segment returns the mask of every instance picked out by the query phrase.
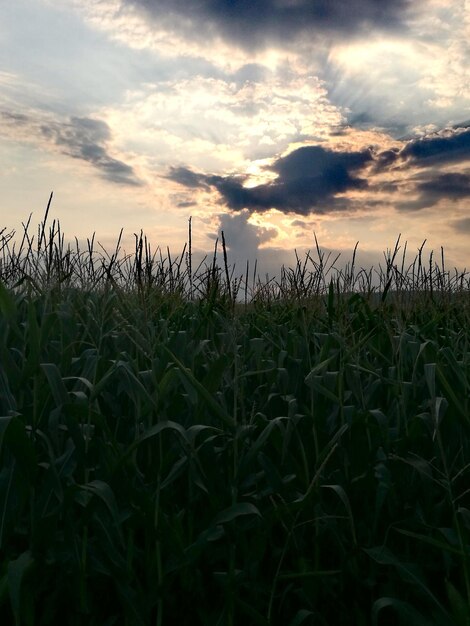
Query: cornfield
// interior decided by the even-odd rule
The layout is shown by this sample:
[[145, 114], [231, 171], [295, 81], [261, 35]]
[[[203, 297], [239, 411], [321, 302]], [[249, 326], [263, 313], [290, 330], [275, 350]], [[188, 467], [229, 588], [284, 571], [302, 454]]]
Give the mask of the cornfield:
[[30, 235], [30, 217], [19, 240], [4, 229], [0, 234], [0, 612], [1, 624], [45, 626], [52, 624], [89, 625], [294, 626], [325, 625], [470, 625], [470, 296], [468, 273], [447, 270], [444, 257], [424, 259], [423, 248], [410, 264], [398, 241], [384, 256], [384, 266], [374, 270], [356, 269], [354, 258], [342, 271], [319, 247], [290, 269], [281, 268], [279, 280], [261, 281], [248, 266], [240, 277], [229, 269], [223, 236], [223, 263], [219, 265], [216, 246], [210, 261], [192, 268], [191, 239], [179, 257], [152, 251], [144, 234], [136, 235], [134, 254], [121, 255], [119, 238], [114, 253], [96, 250], [93, 236], [85, 249], [66, 243], [58, 221], [48, 222], [49, 205], [35, 236]]

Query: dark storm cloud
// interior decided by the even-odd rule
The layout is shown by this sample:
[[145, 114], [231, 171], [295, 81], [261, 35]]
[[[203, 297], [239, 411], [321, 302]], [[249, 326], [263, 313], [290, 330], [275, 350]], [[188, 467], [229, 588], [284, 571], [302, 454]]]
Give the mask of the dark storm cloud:
[[447, 129], [436, 134], [419, 139], [409, 140], [401, 150], [390, 150], [379, 153], [377, 157], [377, 169], [383, 169], [397, 162], [404, 161], [421, 166], [431, 166], [459, 162], [470, 161], [470, 128], [460, 126], [453, 129]]
[[[405, 143], [403, 147], [380, 152], [375, 157], [375, 173], [398, 167], [404, 173], [405, 169], [420, 167], [421, 172], [413, 190], [420, 195], [415, 199], [407, 201], [398, 205], [399, 209], [408, 211], [419, 210], [433, 206], [443, 199], [447, 199], [455, 201], [470, 197], [470, 176], [465, 173], [452, 173], [439, 171], [440, 167], [459, 164], [462, 168], [470, 162], [470, 129], [467, 123], [445, 129], [423, 138], [411, 140]], [[394, 183], [382, 184], [382, 190], [391, 192], [398, 191]]]
[[405, 159], [409, 158], [414, 161], [429, 164], [452, 162], [470, 159], [470, 129], [456, 129], [454, 133], [429, 137], [409, 142], [400, 153], [400, 157]]
[[421, 182], [416, 186], [416, 190], [421, 195], [415, 200], [403, 204], [400, 208], [407, 210], [417, 210], [430, 207], [436, 204], [442, 199], [457, 200], [465, 198], [470, 198], [470, 175], [459, 173], [446, 173], [431, 177], [427, 180]]
[[244, 47], [252, 49], [262, 46], [269, 41], [275, 41], [285, 45], [297, 41], [303, 35], [312, 36], [316, 33], [339, 34], [355, 33], [378, 28], [387, 30], [401, 28], [412, 5], [410, 0], [316, 0], [200, 0], [196, 1], [178, 0], [125, 0], [125, 4], [140, 9], [160, 27], [182, 33], [191, 38], [217, 35]]
[[132, 167], [121, 161], [109, 156], [106, 145], [111, 138], [111, 131], [107, 124], [101, 120], [73, 117], [69, 123], [56, 123], [42, 124], [40, 129], [43, 136], [62, 148], [63, 152], [68, 156], [88, 162], [95, 167], [106, 180], [119, 184], [138, 186], [142, 184], [136, 175]]
[[[269, 182], [252, 187], [245, 186], [248, 176], [223, 176], [200, 173], [184, 167], [170, 169], [169, 178], [187, 187], [217, 190], [226, 206], [233, 211], [243, 210], [263, 212], [273, 208], [283, 212], [301, 215], [351, 209], [351, 202], [347, 195], [348, 191], [368, 188], [372, 191], [399, 193], [401, 183], [407, 179], [408, 183], [407, 194], [416, 197], [397, 204], [397, 209], [406, 211], [421, 210], [435, 205], [443, 198], [454, 202], [470, 197], [470, 172], [445, 172], [441, 168], [450, 164], [463, 164], [470, 161], [470, 128], [460, 125], [452, 129], [448, 128], [424, 138], [403, 142], [402, 146], [383, 151], [372, 147], [359, 151], [336, 151], [317, 145], [301, 147], [274, 161], [267, 169], [275, 173], [277, 178]], [[385, 181], [379, 177], [382, 172], [398, 171], [397, 181]], [[372, 210], [381, 205], [381, 201], [369, 197], [365, 205]]]
[[429, 196], [445, 197], [455, 199], [462, 198], [470, 196], [470, 175], [459, 173], [447, 173], [421, 183], [417, 187], [420, 192]]
[[213, 176], [196, 173], [186, 168], [179, 168], [169, 173], [169, 178], [187, 186], [212, 187], [218, 190], [228, 208], [238, 211], [246, 208], [252, 211], [264, 211], [274, 208], [287, 213], [291, 212], [306, 215], [312, 212], [320, 213], [337, 206], [335, 195], [354, 189], [361, 189], [367, 187], [367, 181], [356, 174], [372, 160], [372, 153], [368, 150], [357, 152], [337, 152], [318, 146], [307, 146], [295, 150], [286, 156], [278, 159], [268, 168], [277, 174], [277, 178], [271, 182], [248, 188], [243, 186], [245, 178], [232, 176]]
[[249, 257], [256, 253], [260, 244], [268, 242], [276, 238], [278, 233], [276, 229], [257, 226], [248, 222], [250, 214], [247, 210], [236, 214], [224, 214], [220, 215], [220, 224], [218, 236], [220, 239], [223, 230], [228, 250], [235, 251], [240, 258]]
[[381, 151], [376, 157], [376, 162], [375, 167], [376, 171], [379, 171], [385, 169], [394, 164], [397, 160], [399, 156], [399, 149], [390, 149], [392, 150]]
[[354, 185], [350, 176], [350, 172], [360, 169], [373, 158], [370, 151], [352, 152], [339, 152], [326, 149], [320, 146], [305, 146], [295, 150], [284, 157], [278, 159], [270, 168], [279, 175], [280, 179], [286, 183], [298, 182], [304, 179], [310, 181], [316, 185], [321, 193], [338, 193]]
[[206, 177], [205, 175], [197, 173], [187, 168], [183, 167], [171, 167], [167, 178], [176, 182], [184, 186], [192, 188], [200, 188], [204, 187], [209, 188], [205, 181]]

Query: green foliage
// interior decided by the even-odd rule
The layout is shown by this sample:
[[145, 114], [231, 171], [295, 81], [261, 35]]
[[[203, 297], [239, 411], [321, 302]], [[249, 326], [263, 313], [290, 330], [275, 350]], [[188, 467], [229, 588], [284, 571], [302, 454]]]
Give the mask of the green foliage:
[[55, 273], [93, 278], [92, 259], [85, 268], [51, 260], [45, 275], [0, 287], [0, 620], [6, 624], [43, 626], [56, 623], [101, 625], [124, 624], [259, 625], [400, 624], [469, 625], [470, 613], [470, 393], [469, 309], [467, 292], [432, 294], [428, 291], [391, 293], [389, 274], [382, 295], [349, 293], [343, 288], [354, 283], [352, 271], [345, 282], [310, 279], [310, 301], [302, 267], [291, 273], [291, 297], [276, 300], [268, 289], [246, 306], [235, 306], [236, 285], [225, 291], [213, 266], [206, 295], [199, 299], [183, 298], [175, 266], [159, 285], [152, 284], [141, 246], [134, 291], [110, 279], [119, 266], [118, 254], [111, 256], [103, 278], [110, 284], [68, 288], [48, 281]]

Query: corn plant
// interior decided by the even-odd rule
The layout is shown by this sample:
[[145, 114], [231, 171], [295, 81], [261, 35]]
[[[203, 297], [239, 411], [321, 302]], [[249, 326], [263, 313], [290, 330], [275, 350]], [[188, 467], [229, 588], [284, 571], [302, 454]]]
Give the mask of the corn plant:
[[57, 221], [47, 226], [50, 203], [36, 236], [30, 235], [30, 218], [19, 241], [14, 233], [0, 232], [0, 615], [2, 623], [20, 625], [232, 625], [427, 624], [470, 625], [470, 374], [468, 274], [448, 271], [444, 259], [424, 261], [422, 247], [411, 264], [397, 242], [377, 271], [355, 267], [355, 255], [343, 271], [316, 244], [316, 253], [263, 283], [254, 271], [239, 277], [229, 268], [224, 236], [222, 240], [223, 266], [217, 263], [217, 243], [211, 260], [193, 269], [190, 240], [179, 257], [152, 251], [145, 234], [136, 235], [134, 255], [121, 253], [121, 235], [112, 254], [96, 248], [93, 235], [84, 250], [67, 243]]

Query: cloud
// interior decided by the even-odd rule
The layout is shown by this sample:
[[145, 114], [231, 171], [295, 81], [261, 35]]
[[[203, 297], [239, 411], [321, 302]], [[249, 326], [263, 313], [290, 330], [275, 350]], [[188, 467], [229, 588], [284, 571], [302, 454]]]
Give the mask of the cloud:
[[459, 173], [446, 173], [419, 184], [418, 186], [418, 190], [425, 194], [432, 196], [445, 197], [454, 199], [458, 198], [462, 198], [470, 196], [470, 175]]
[[[234, 277], [246, 276], [247, 262], [249, 273], [249, 283], [252, 283], [254, 270], [256, 266], [257, 274], [261, 272], [262, 277], [266, 271], [271, 275], [278, 273], [284, 258], [281, 250], [276, 249], [276, 253], [271, 257], [269, 250], [260, 246], [269, 242], [269, 248], [276, 245], [276, 240], [278, 236], [278, 229], [271, 227], [261, 226], [249, 221], [250, 217], [250, 212], [245, 210], [232, 214], [219, 214], [219, 226], [217, 235], [219, 240], [219, 254], [222, 254], [221, 239], [221, 232], [223, 231], [227, 249], [227, 256], [229, 268], [234, 269]], [[244, 296], [244, 290], [242, 286], [239, 296]], [[219, 264], [223, 262], [219, 256]]]
[[48, 148], [53, 147], [69, 157], [87, 162], [97, 170], [103, 178], [111, 182], [122, 185], [139, 186], [143, 184], [136, 174], [131, 166], [113, 157], [109, 153], [108, 145], [112, 140], [111, 128], [104, 121], [85, 117], [72, 117], [67, 121], [59, 120], [55, 117], [47, 116], [42, 112], [24, 113], [0, 110], [0, 134], [18, 141], [32, 142], [40, 145], [45, 143]]
[[123, 5], [133, 9], [140, 10], [160, 28], [185, 35], [189, 38], [220, 38], [250, 50], [261, 48], [268, 43], [279, 43], [284, 46], [298, 42], [299, 38], [320, 34], [349, 34], [368, 31], [373, 27], [386, 30], [403, 29], [403, 24], [412, 5], [411, 0], [390, 0], [384, 3], [373, 0], [315, 0], [258, 0], [254, 2], [247, 0], [201, 0], [197, 2], [188, 2], [184, 0], [124, 0]]
[[244, 186], [245, 176], [221, 176], [200, 174], [183, 167], [170, 171], [168, 178], [187, 186], [212, 187], [218, 191], [229, 208], [236, 211], [244, 209], [262, 212], [274, 208], [286, 213], [293, 212], [304, 215], [314, 212], [321, 213], [335, 207], [337, 194], [341, 194], [354, 189], [363, 189], [367, 187], [367, 180], [356, 175], [372, 160], [371, 150], [344, 152], [330, 150], [319, 146], [305, 146], [295, 150], [283, 157], [278, 158], [268, 169], [278, 175], [273, 181], [251, 187]]
[[433, 2], [416, 4], [416, 15], [409, 23], [409, 30], [389, 35], [372, 31], [368, 37], [342, 38], [333, 40], [324, 62], [319, 69], [319, 75], [327, 84], [330, 101], [349, 112], [350, 124], [363, 128], [370, 125], [386, 128], [396, 137], [403, 136], [425, 121], [441, 127], [460, 117], [463, 111], [468, 111], [470, 102], [469, 75], [468, 70], [470, 23], [465, 27], [463, 1], [457, 0], [447, 12], [443, 21], [441, 9]]
[[387, 150], [379, 153], [377, 157], [377, 169], [383, 169], [397, 162], [405, 162], [409, 164], [425, 167], [443, 165], [451, 163], [470, 161], [470, 127], [466, 124], [456, 126], [452, 128], [447, 128], [420, 138], [410, 140], [400, 149]]
[[258, 63], [246, 63], [236, 70], [231, 77], [236, 83], [240, 87], [247, 83], [261, 83], [270, 79], [270, 72], [266, 67]]
[[296, 219], [291, 222], [292, 227], [293, 226], [296, 226], [302, 229], [304, 229], [308, 227], [308, 225], [306, 221], [298, 219]]
[[[442, 199], [457, 201], [470, 197], [470, 176], [467, 172], [470, 165], [470, 129], [467, 122], [426, 134], [420, 138], [416, 138], [403, 142], [402, 147], [396, 146], [389, 149], [377, 152], [372, 172], [374, 175], [387, 174], [394, 176], [381, 184], [381, 190], [390, 193], [397, 193], [401, 188], [407, 195], [406, 201], [397, 201], [396, 207], [400, 210], [409, 211], [420, 210], [434, 206]], [[460, 167], [460, 172], [449, 171], [449, 167]], [[414, 193], [416, 198], [410, 198]]]
[[[248, 211], [244, 211], [236, 214], [224, 214], [220, 215], [219, 237], [222, 230], [226, 241], [227, 249], [236, 252], [239, 257], [245, 258], [256, 254], [260, 244], [270, 241], [277, 237], [277, 229], [258, 226], [249, 222], [250, 215]], [[239, 254], [245, 249], [248, 254]]]
[[132, 167], [121, 161], [109, 156], [106, 145], [111, 139], [111, 132], [109, 127], [104, 121], [83, 117], [72, 117], [69, 123], [54, 123], [41, 125], [41, 133], [48, 139], [52, 141], [63, 150], [64, 154], [87, 162], [94, 166], [106, 180], [119, 184], [137, 186], [142, 184], [136, 175]]
[[456, 232], [463, 234], [470, 234], [470, 217], [466, 217], [468, 218], [464, 218], [456, 220], [452, 223], [452, 226]]
[[[470, 197], [470, 170], [465, 170], [465, 163], [470, 161], [470, 128], [466, 124], [431, 132], [423, 137], [389, 144], [386, 136], [376, 135], [376, 142], [354, 150], [354, 135], [349, 133], [349, 147], [339, 139], [334, 150], [323, 145], [305, 145], [256, 168], [257, 174], [253, 175], [249, 167], [246, 174], [217, 175], [199, 172], [183, 166], [169, 170], [168, 178], [186, 187], [208, 191], [212, 188], [218, 192], [221, 201], [232, 211], [266, 212], [273, 209], [302, 216], [348, 210], [353, 211], [358, 208], [374, 210], [390, 201], [390, 194], [395, 194], [395, 207], [402, 211], [414, 211], [431, 207], [446, 199], [455, 203]], [[449, 171], [449, 165], [462, 167], [461, 172]], [[358, 192], [368, 191], [365, 196], [362, 192], [358, 202]]]
[[165, 177], [184, 186], [191, 188], [209, 188], [205, 180], [205, 175], [197, 173], [187, 168], [183, 167], [170, 167], [169, 174]]
[[409, 159], [416, 163], [421, 163], [426, 165], [448, 163], [452, 162], [470, 160], [470, 128], [459, 128], [455, 129], [446, 129], [437, 133], [433, 136], [425, 137], [421, 139], [411, 141], [400, 151], [399, 156], [402, 159]]
[[332, 129], [344, 123], [344, 115], [329, 103], [324, 86], [315, 76], [307, 72], [292, 72], [286, 76], [283, 68], [271, 72], [254, 65], [240, 67], [240, 72], [228, 72], [224, 78], [205, 78], [197, 74], [190, 79], [175, 79], [145, 86], [126, 95], [126, 106], [106, 111], [108, 115], [126, 135], [141, 141], [139, 150], [144, 149], [153, 160], [158, 153], [160, 161], [176, 166], [181, 163], [181, 154], [192, 168], [221, 173], [231, 168], [241, 167], [247, 162], [268, 158], [284, 152], [291, 143], [304, 141], [319, 142], [327, 138]]
[[0, 116], [5, 124], [10, 124], [20, 126], [27, 124], [29, 120], [28, 116], [21, 113], [4, 110], [0, 111]]
[[416, 190], [421, 195], [415, 200], [402, 204], [400, 208], [407, 210], [411, 210], [427, 208], [435, 205], [442, 199], [446, 199], [457, 200], [470, 197], [470, 175], [462, 173], [447, 173], [439, 175], [434, 175], [434, 172], [430, 172], [430, 177], [416, 186]]

